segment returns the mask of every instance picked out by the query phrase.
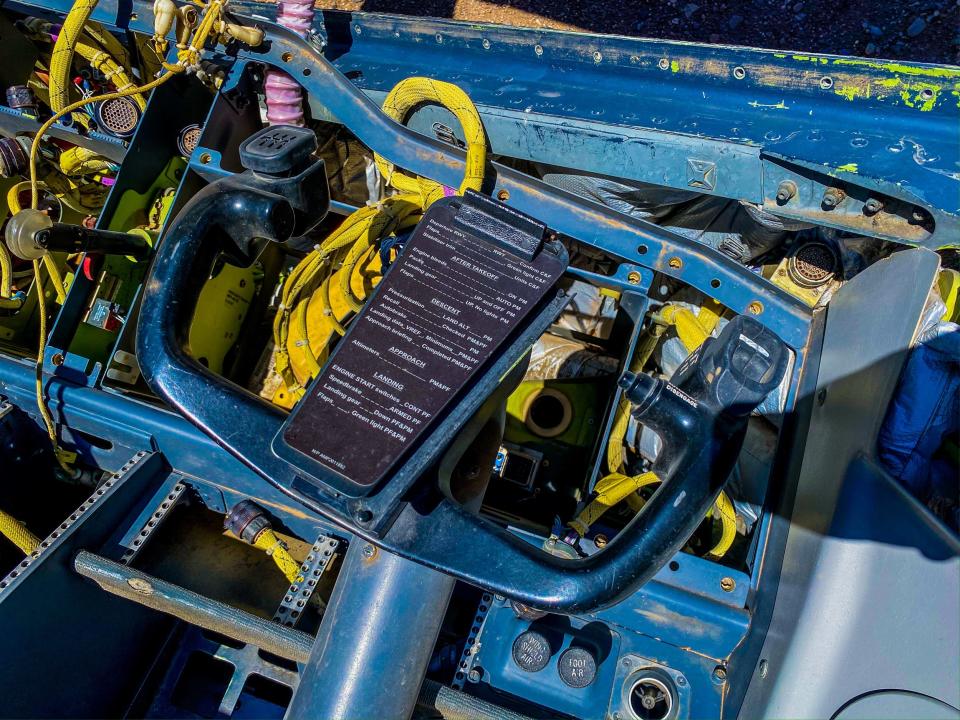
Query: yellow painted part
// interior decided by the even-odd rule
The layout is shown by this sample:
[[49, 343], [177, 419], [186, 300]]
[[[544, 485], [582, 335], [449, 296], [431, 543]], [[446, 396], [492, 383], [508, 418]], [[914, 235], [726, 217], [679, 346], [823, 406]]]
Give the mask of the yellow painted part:
[[40, 540], [35, 536], [20, 522], [4, 511], [0, 510], [0, 533], [21, 550], [25, 555], [29, 555], [35, 551], [40, 545]]
[[192, 318], [188, 338], [191, 355], [215, 373], [222, 373], [225, 356], [236, 341], [255, 292], [254, 269], [224, 264], [216, 276], [206, 282], [197, 301], [197, 310]]
[[950, 269], [944, 269], [940, 271], [938, 278], [938, 288], [940, 295], [946, 306], [946, 311], [942, 319], [947, 321], [960, 322], [960, 272]]
[[302, 579], [300, 575], [300, 565], [290, 554], [285, 543], [269, 528], [260, 532], [253, 544], [256, 548], [263, 550], [269, 555], [291, 584], [297, 582]]

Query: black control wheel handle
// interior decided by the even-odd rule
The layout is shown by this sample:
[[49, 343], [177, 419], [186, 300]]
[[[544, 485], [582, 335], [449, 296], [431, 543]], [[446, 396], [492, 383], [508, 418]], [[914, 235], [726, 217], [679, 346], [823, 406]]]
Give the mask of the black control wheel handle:
[[254, 238], [285, 242], [303, 221], [289, 195], [267, 183], [237, 176], [214, 182], [192, 198], [172, 222], [157, 252], [144, 287], [137, 336], [137, 355], [146, 383], [165, 401], [271, 484], [339, 525], [385, 549], [531, 606], [570, 613], [589, 611], [616, 602], [651, 577], [678, 552], [702, 520], [731, 473], [740, 450], [750, 412], [780, 383], [787, 365], [788, 349], [773, 333], [747, 317], [736, 317], [713, 339], [709, 339], [682, 365], [670, 383], [641, 374], [627, 376], [621, 381], [636, 418], [659, 435], [664, 443], [654, 468], [663, 483], [643, 509], [602, 552], [578, 561], [548, 554], [433, 491], [406, 495], [387, 525], [373, 531], [323, 495], [302, 493], [306, 469], [276, 455], [271, 444], [287, 417], [279, 409], [213, 373], [188, 355], [188, 330], [200, 292], [218, 255]]

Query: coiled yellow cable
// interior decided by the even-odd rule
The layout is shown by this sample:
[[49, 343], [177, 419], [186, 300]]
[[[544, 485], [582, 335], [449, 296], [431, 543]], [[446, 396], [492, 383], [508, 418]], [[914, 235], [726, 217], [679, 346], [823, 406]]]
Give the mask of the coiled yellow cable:
[[[305, 386], [320, 369], [319, 359], [324, 356], [330, 339], [345, 332], [344, 324], [348, 316], [360, 310], [366, 298], [366, 283], [358, 281], [358, 268], [363, 264], [369, 268], [369, 284], [379, 276], [379, 264], [375, 257], [377, 243], [382, 239], [415, 226], [426, 209], [438, 199], [454, 192], [435, 181], [403, 174], [384, 157], [375, 154], [375, 163], [388, 184], [399, 192], [373, 205], [358, 209], [293, 269], [282, 287], [280, 308], [274, 320], [275, 369], [292, 399], [301, 397]], [[425, 103], [437, 103], [449, 109], [461, 123], [467, 142], [466, 173], [457, 191], [460, 195], [468, 189], [479, 190], [485, 177], [486, 139], [479, 114], [467, 95], [457, 85], [415, 76], [401, 81], [389, 93], [382, 106], [385, 114], [402, 123], [413, 109]], [[311, 327], [323, 326], [325, 332], [316, 332], [316, 344], [311, 338]]]

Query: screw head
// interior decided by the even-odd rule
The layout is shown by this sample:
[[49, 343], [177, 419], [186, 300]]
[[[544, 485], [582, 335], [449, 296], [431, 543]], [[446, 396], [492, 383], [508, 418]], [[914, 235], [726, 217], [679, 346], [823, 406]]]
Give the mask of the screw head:
[[479, 683], [482, 678], [480, 671], [476, 669], [471, 669], [468, 675], [468, 680], [472, 683]]
[[373, 517], [373, 513], [368, 509], [360, 509], [356, 511], [354, 516], [357, 522], [362, 523], [366, 523], [370, 521]]
[[362, 549], [362, 555], [367, 558], [373, 558], [377, 553], [376, 547], [371, 544], [366, 544]]
[[681, 258], [675, 256], [668, 259], [668, 266], [673, 269], [678, 269], [682, 268], [683, 263]]
[[641, 273], [637, 271], [630, 271], [627, 276], [627, 280], [629, 284], [635, 285], [639, 284], [642, 278]]
[[608, 539], [606, 535], [601, 534], [597, 534], [594, 538], [594, 543], [598, 548], [602, 548], [606, 547], [608, 543]]
[[724, 682], [727, 677], [727, 669], [722, 665], [717, 665], [714, 669], [712, 674], [712, 678], [717, 682]]
[[727, 592], [731, 592], [735, 589], [736, 585], [735, 580], [731, 577], [727, 576], [728, 577], [723, 577], [720, 581], [720, 586], [723, 591]]
[[752, 301], [748, 306], [748, 312], [753, 315], [760, 315], [763, 311], [763, 306], [761, 302], [757, 301]]

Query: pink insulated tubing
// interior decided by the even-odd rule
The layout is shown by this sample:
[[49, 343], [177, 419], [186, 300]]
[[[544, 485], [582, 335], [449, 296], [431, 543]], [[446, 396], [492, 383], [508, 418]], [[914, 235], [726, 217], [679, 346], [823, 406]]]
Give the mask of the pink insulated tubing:
[[[303, 115], [302, 93], [300, 85], [284, 72], [272, 69], [267, 72], [265, 82], [265, 90], [268, 122], [272, 125], [285, 124], [301, 126], [304, 122]], [[314, 15], [313, 0], [280, 0], [277, 18], [279, 24], [304, 36], [311, 27]]]

